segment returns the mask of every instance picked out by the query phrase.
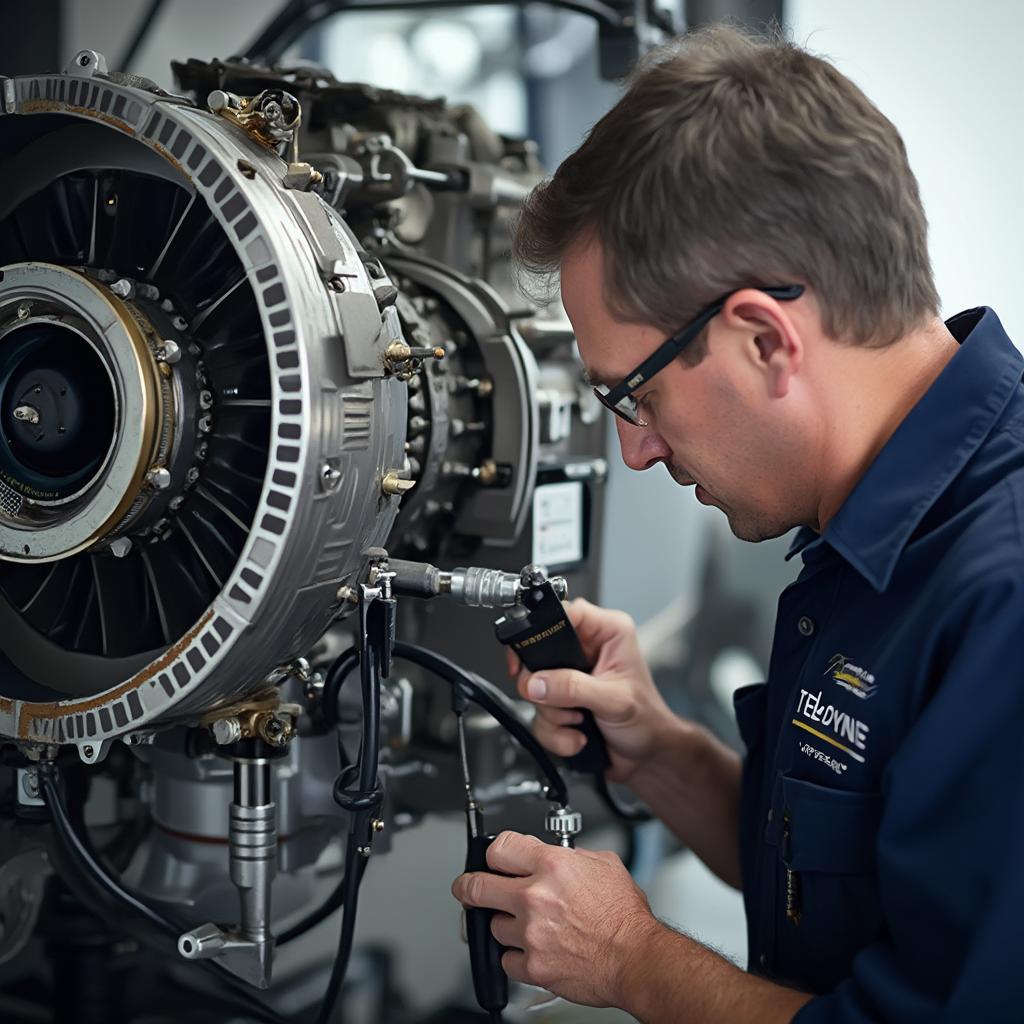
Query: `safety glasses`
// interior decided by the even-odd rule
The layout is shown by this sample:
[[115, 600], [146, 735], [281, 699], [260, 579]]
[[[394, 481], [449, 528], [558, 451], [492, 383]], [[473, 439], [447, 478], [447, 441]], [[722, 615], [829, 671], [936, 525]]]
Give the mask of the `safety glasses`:
[[[648, 426], [647, 422], [640, 417], [638, 401], [633, 397], [636, 390], [646, 383], [683, 351], [700, 333], [703, 329], [724, 307], [727, 300], [740, 289], [734, 289], [706, 307], [688, 324], [665, 340], [652, 354], [621, 381], [613, 386], [597, 385], [593, 387], [594, 394], [603, 405], [630, 424], [637, 426]], [[756, 289], [782, 301], [797, 299], [803, 292], [805, 288], [800, 285], [760, 287]]]

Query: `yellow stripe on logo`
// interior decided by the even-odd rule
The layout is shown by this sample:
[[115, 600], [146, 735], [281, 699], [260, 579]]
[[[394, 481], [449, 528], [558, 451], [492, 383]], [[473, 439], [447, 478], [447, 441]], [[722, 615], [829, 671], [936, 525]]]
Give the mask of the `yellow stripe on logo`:
[[837, 680], [842, 680], [856, 687], [863, 687], [863, 682], [856, 677], [846, 672], [839, 671], [834, 673], [833, 678]]
[[824, 741], [843, 751], [861, 763], [866, 763], [865, 758], [836, 740], [797, 719], [793, 719], [792, 723]]

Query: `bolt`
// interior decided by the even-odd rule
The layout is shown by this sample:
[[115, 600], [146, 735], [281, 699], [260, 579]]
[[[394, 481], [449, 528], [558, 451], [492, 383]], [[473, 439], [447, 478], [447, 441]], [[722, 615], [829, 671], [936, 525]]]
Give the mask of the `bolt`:
[[389, 495], [403, 495], [414, 487], [416, 483], [415, 481], [402, 478], [397, 471], [392, 470], [385, 474], [381, 483], [381, 488], [384, 494]]
[[341, 601], [352, 603], [355, 603], [358, 599], [358, 595], [354, 588], [347, 586], [341, 586], [336, 593], [336, 598]]
[[176, 364], [180, 361], [182, 354], [180, 346], [174, 340], [164, 340], [163, 343], [157, 351], [157, 359], [168, 364]]
[[181, 316], [179, 315], [172, 318], [172, 324], [177, 330], [182, 331], [186, 330], [188, 326], [188, 322]]
[[128, 554], [132, 547], [132, 541], [130, 537], [122, 536], [112, 541], [109, 546], [112, 554], [118, 558], [123, 558]]
[[25, 319], [30, 315], [32, 307], [30, 303], [21, 303], [17, 308], [16, 315], [19, 320]]
[[210, 728], [214, 739], [217, 744], [223, 746], [229, 745], [239, 740], [242, 735], [241, 725], [237, 718], [228, 718], [215, 721]]
[[165, 490], [171, 485], [171, 473], [164, 467], [153, 467], [147, 474], [146, 478], [149, 484], [156, 490]]
[[340, 469], [328, 463], [323, 466], [321, 470], [321, 480], [326, 490], [331, 491], [336, 490], [340, 483], [342, 478], [342, 474]]
[[179, 495], [170, 500], [168, 508], [172, 511], [178, 511], [183, 505], [185, 500], [183, 496]]
[[199, 478], [199, 469], [192, 467], [186, 472], [186, 485], [192, 486]]
[[82, 748], [82, 753], [85, 758], [90, 760], [94, 757], [95, 753], [94, 747], [91, 745], [87, 745]]
[[38, 775], [35, 770], [29, 770], [23, 775], [22, 786], [24, 792], [30, 799], [37, 799], [40, 794], [40, 785]]
[[91, 61], [88, 54], [82, 53], [78, 58], [78, 65], [84, 68], [89, 66]]
[[135, 291], [135, 287], [134, 282], [127, 278], [121, 278], [111, 283], [110, 288], [111, 292], [120, 298], [127, 299], [134, 297]]
[[379, 833], [383, 831], [385, 827], [385, 822], [379, 819], [375, 819], [372, 823], [372, 828], [375, 833]]
[[207, 390], [202, 390], [199, 395], [199, 399], [200, 407], [204, 410], [209, 410], [213, 404], [213, 396], [211, 392]]
[[198, 459], [203, 460], [207, 457], [209, 449], [208, 443], [204, 440], [199, 443], [194, 450], [194, 454]]
[[204, 415], [198, 422], [198, 430], [202, 433], [206, 434], [211, 432], [212, 426], [212, 417], [209, 415]]
[[26, 404], [16, 407], [13, 414], [15, 420], [26, 422], [34, 425], [38, 425], [40, 421], [40, 413], [35, 407]]

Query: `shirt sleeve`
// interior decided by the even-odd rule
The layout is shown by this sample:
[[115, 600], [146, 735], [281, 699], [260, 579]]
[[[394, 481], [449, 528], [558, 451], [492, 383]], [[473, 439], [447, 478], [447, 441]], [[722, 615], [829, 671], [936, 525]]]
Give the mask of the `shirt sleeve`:
[[885, 926], [883, 937], [855, 956], [850, 974], [834, 991], [811, 1000], [794, 1018], [794, 1024], [845, 1024], [985, 1021], [989, 1024], [1024, 1020], [1024, 626], [1024, 570], [1018, 576], [990, 582], [957, 602], [960, 612], [946, 617], [935, 652], [920, 652], [934, 666], [920, 700], [924, 706], [886, 769], [882, 785], [883, 809], [877, 843], [879, 882]]

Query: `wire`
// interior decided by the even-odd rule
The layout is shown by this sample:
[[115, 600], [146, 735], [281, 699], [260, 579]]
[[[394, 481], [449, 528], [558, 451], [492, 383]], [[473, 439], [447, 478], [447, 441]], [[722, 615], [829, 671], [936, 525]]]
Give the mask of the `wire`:
[[[384, 794], [378, 777], [380, 734], [380, 643], [387, 643], [387, 616], [389, 607], [383, 598], [371, 604], [364, 602], [360, 604], [360, 634], [364, 638], [362, 655], [359, 659], [363, 710], [362, 741], [355, 771], [358, 790], [345, 789], [346, 778], [351, 776], [352, 770], [341, 772], [335, 782], [333, 792], [335, 802], [352, 814], [346, 848], [345, 865], [340, 894], [344, 907], [338, 946], [329, 981], [317, 1018], [317, 1024], [328, 1024], [346, 976], [354, 942], [359, 890], [365, 870], [365, 854], [369, 854], [371, 819], [378, 813]], [[380, 630], [380, 640], [375, 643], [371, 637]], [[339, 672], [335, 690], [345, 678]], [[347, 654], [342, 656], [344, 666], [351, 661]]]
[[[460, 688], [467, 697], [490, 714], [519, 744], [533, 759], [549, 783], [550, 799], [563, 805], [568, 804], [568, 790], [565, 782], [550, 756], [518, 716], [510, 700], [497, 687], [445, 657], [418, 645], [396, 640], [393, 651], [395, 658], [413, 663], [448, 682], [451, 686]], [[337, 705], [338, 695], [346, 677], [358, 663], [358, 651], [353, 647], [339, 655], [328, 670], [322, 694], [324, 720], [337, 725]]]
[[550, 756], [528, 728], [505, 702], [504, 694], [443, 656], [414, 644], [396, 641], [394, 648], [395, 656], [419, 665], [453, 685], [463, 687], [471, 700], [490, 714], [508, 731], [534, 760], [549, 783], [548, 799], [563, 806], [568, 804], [568, 790], [565, 782]]

